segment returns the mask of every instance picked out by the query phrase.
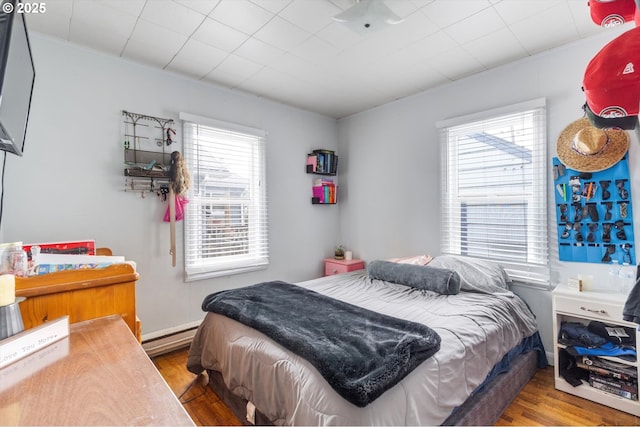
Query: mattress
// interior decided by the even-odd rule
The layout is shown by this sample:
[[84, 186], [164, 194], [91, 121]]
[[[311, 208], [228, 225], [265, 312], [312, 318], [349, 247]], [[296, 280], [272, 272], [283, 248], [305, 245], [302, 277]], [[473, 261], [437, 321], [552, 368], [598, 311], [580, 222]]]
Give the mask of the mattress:
[[455, 408], [462, 405], [510, 350], [537, 331], [535, 318], [524, 302], [517, 296], [462, 292], [456, 295], [442, 295], [370, 278], [363, 270], [302, 282], [298, 285], [340, 300], [389, 315], [425, 324], [441, 336], [440, 350], [376, 400], [364, 407], [357, 407], [340, 397], [309, 362], [282, 347], [261, 333], [223, 316], [208, 312], [195, 336], [189, 352], [187, 366], [193, 372], [208, 369], [220, 372], [227, 388], [236, 395], [253, 403], [257, 409], [277, 425], [438, 425], [445, 421]]

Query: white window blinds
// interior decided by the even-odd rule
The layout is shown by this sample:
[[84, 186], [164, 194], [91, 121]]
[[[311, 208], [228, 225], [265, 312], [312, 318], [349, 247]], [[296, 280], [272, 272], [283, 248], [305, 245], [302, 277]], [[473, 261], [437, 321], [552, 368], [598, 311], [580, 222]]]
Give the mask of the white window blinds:
[[440, 122], [442, 166], [442, 252], [496, 261], [503, 265], [513, 280], [537, 287], [549, 288], [546, 193], [546, 129], [544, 100], [538, 100], [482, 114]]
[[182, 113], [184, 142], [184, 155], [192, 180], [185, 217], [185, 275], [187, 281], [238, 273], [266, 267], [268, 263], [267, 209], [265, 173], [265, 154], [266, 134], [262, 131]]

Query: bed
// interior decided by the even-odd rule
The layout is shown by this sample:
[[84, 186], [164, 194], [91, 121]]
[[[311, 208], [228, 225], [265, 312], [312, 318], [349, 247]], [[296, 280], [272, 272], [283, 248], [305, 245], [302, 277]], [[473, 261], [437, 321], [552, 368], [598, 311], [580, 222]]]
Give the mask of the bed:
[[[209, 311], [199, 327], [189, 350], [187, 369], [196, 374], [207, 370], [211, 387], [244, 423], [283, 425], [492, 425], [538, 368], [546, 366], [546, 357], [537, 329], [535, 318], [523, 301], [508, 290], [508, 278], [501, 268], [481, 266], [458, 257], [437, 257], [429, 266], [452, 269], [462, 284], [458, 292], [447, 293], [399, 283], [372, 271], [373, 261], [367, 269], [301, 282], [293, 286], [379, 314], [427, 326], [439, 336], [438, 349], [378, 396], [363, 405], [355, 404], [334, 388], [315, 365], [263, 333], [225, 315]], [[316, 304], [308, 309], [315, 312]]]

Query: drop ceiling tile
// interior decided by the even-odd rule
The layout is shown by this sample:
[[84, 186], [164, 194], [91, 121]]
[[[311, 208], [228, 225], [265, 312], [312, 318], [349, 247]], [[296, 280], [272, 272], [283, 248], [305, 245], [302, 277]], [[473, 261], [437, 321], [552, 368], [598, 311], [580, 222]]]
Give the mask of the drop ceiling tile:
[[278, 60], [285, 52], [282, 50], [272, 46], [255, 38], [249, 38], [233, 52], [234, 54], [249, 60], [253, 62], [267, 66]]
[[250, 36], [242, 32], [210, 18], [206, 18], [204, 22], [200, 26], [194, 33], [192, 37], [197, 40], [209, 45], [216, 47], [228, 52], [232, 52], [245, 42]]
[[422, 6], [411, 0], [395, 0], [386, 2], [385, 4], [390, 10], [401, 18], [406, 18], [418, 10], [418, 8]]
[[214, 69], [201, 80], [211, 83], [217, 86], [225, 87], [230, 89], [234, 88], [245, 79], [231, 72], [223, 70]]
[[351, 7], [355, 4], [357, 0], [327, 0], [331, 3], [343, 11]]
[[441, 28], [445, 28], [455, 23], [460, 21], [469, 16], [491, 6], [487, 0], [456, 0], [453, 2], [450, 0], [437, 0], [428, 4], [419, 11]]
[[211, 13], [215, 7], [219, 2], [219, 0], [174, 0], [175, 2], [200, 13], [204, 15], [207, 15]]
[[[503, 19], [507, 25], [514, 24], [522, 20], [529, 18], [534, 15], [541, 13], [557, 5], [559, 0], [503, 0], [492, 5], [494, 8]], [[573, 2], [578, 1], [584, 9], [588, 9], [588, 0], [569, 0]]]
[[460, 47], [456, 47], [440, 54], [437, 59], [438, 60], [433, 61], [433, 68], [447, 78], [451, 80], [456, 80], [484, 70], [485, 68], [481, 63]]
[[460, 45], [470, 42], [505, 27], [505, 23], [493, 8], [488, 8], [474, 14], [463, 20], [451, 25], [444, 29], [447, 34]]
[[292, 0], [250, 0], [251, 2], [264, 9], [274, 14], [277, 14], [287, 6]]
[[183, 35], [179, 34], [158, 25], [140, 19], [137, 23], [135, 28], [122, 54], [125, 57], [134, 60], [140, 59], [140, 61], [149, 64], [157, 65], [163, 68], [170, 62], [173, 57], [185, 43], [188, 38]]
[[402, 44], [407, 44], [417, 40], [421, 39], [437, 32], [439, 28], [432, 20], [422, 13], [413, 13], [405, 18], [403, 22], [392, 27], [395, 36], [401, 37]]
[[69, 36], [69, 31], [73, 8], [73, 0], [61, 0], [51, 4], [47, 4], [47, 10], [45, 14], [29, 14], [25, 16], [26, 24], [28, 31], [34, 31], [67, 40]]
[[272, 96], [280, 90], [283, 86], [292, 85], [297, 80], [291, 75], [274, 69], [269, 67], [264, 67], [256, 73], [240, 83], [237, 87], [245, 91], [261, 95], [270, 95]]
[[542, 12], [520, 21], [516, 24], [508, 26], [529, 54], [534, 54], [551, 48], [560, 44], [564, 44], [578, 39], [577, 29], [572, 24], [566, 24], [572, 22], [572, 17], [568, 6], [563, 2], [559, 2], [557, 5]]
[[105, 2], [75, 1], [73, 9], [73, 19], [71, 23], [71, 35], [81, 38], [86, 37], [94, 38], [103, 35], [108, 38], [113, 32], [122, 37], [128, 38], [131, 34], [136, 24], [137, 16], [124, 12], [119, 9], [111, 7]]
[[81, 45], [94, 49], [101, 52], [105, 52], [116, 56], [120, 56], [128, 40], [128, 35], [122, 35], [121, 32], [111, 31], [102, 27], [99, 22], [85, 22], [78, 19], [72, 21], [69, 36], [69, 41]]
[[420, 9], [429, 4], [435, 1], [436, 0], [411, 0], [413, 4], [415, 4], [418, 9]]
[[229, 0], [221, 0], [208, 16], [231, 27], [250, 35], [254, 33], [262, 27], [273, 18], [274, 14], [253, 3], [247, 1]]
[[441, 84], [450, 80], [433, 68], [433, 61], [422, 58], [418, 63], [413, 59], [407, 58], [407, 62], [399, 62], [395, 56], [391, 61], [385, 59], [375, 63], [367, 73], [363, 73], [360, 78], [360, 84], [365, 87], [374, 88], [376, 93], [379, 94], [380, 98], [389, 101], [396, 100], [421, 91], [423, 87], [436, 83]]
[[335, 69], [347, 74], [351, 74], [351, 70], [357, 70], [363, 68], [369, 67], [372, 62], [389, 54], [386, 50], [383, 52], [378, 49], [377, 43], [369, 38], [365, 38], [360, 43], [340, 52], [336, 57], [334, 65]]
[[348, 97], [343, 97], [339, 100], [343, 107], [348, 108], [352, 111], [360, 111], [378, 106], [382, 104], [382, 100], [385, 96], [374, 90], [367, 90], [358, 86]]
[[167, 69], [199, 79], [204, 77], [223, 61], [228, 56], [227, 52], [205, 44], [193, 39], [189, 39], [182, 48], [175, 56], [167, 66]]
[[172, 31], [166, 28], [150, 22], [140, 19], [136, 24], [135, 28], [130, 37], [130, 41], [135, 41], [141, 44], [146, 44], [150, 50], [159, 49], [166, 49], [174, 52], [174, 53], [178, 51], [186, 41], [188, 37]]
[[385, 58], [385, 60], [407, 64], [412, 64], [427, 61], [437, 61], [440, 54], [456, 47], [457, 43], [449, 36], [444, 32], [440, 31], [432, 34], [397, 51]]
[[257, 38], [261, 40], [285, 51], [288, 51], [292, 49], [308, 38], [311, 34], [299, 27], [283, 19], [276, 16], [253, 35]]
[[159, 1], [147, 1], [140, 17], [144, 20], [168, 29], [185, 36], [190, 36], [204, 20], [205, 15], [176, 2], [167, 0]]
[[504, 28], [464, 44], [462, 47], [487, 68], [496, 67], [523, 58], [527, 56], [527, 52], [518, 40], [508, 28]]
[[280, 57], [278, 61], [277, 61], [269, 66], [284, 73], [288, 73], [304, 81], [306, 75], [314, 76], [319, 71], [317, 65], [294, 55], [290, 53], [286, 53]]
[[[104, 6], [112, 8], [126, 14], [133, 16], [139, 16], [145, 6], [146, 0], [93, 0], [94, 2], [98, 2], [103, 4]], [[81, 3], [76, 0], [75, 4]], [[58, 3], [58, 0], [55, 1]]]
[[312, 63], [327, 65], [334, 59], [339, 52], [337, 48], [317, 36], [311, 36], [291, 51], [291, 53]]
[[416, 88], [415, 94], [441, 85], [450, 81], [451, 80], [444, 76], [433, 67], [433, 63], [429, 62], [423, 62], [425, 63], [418, 64], [412, 67], [407, 70], [407, 79], [411, 79], [415, 82]]
[[236, 55], [231, 54], [208, 75], [208, 78], [218, 73], [222, 74], [235, 75], [237, 78], [238, 83], [243, 81], [251, 77], [263, 68], [263, 66]]
[[320, 90], [332, 90], [336, 86], [335, 82], [345, 83], [345, 76], [332, 69], [323, 67], [315, 67], [303, 74], [298, 73], [294, 76], [301, 81], [303, 81], [313, 87], [316, 87]]
[[349, 29], [341, 23], [333, 22], [315, 34], [317, 36], [328, 42], [340, 50], [347, 48], [361, 41], [363, 37], [357, 33]]
[[280, 17], [290, 22], [311, 33], [315, 33], [333, 22], [333, 16], [341, 12], [339, 8], [327, 1], [294, 0], [284, 8], [279, 14]]
[[161, 69], [165, 67], [172, 59], [175, 54], [175, 51], [162, 47], [152, 48], [146, 43], [142, 43], [138, 41], [129, 40], [121, 56], [130, 60], [152, 66]]

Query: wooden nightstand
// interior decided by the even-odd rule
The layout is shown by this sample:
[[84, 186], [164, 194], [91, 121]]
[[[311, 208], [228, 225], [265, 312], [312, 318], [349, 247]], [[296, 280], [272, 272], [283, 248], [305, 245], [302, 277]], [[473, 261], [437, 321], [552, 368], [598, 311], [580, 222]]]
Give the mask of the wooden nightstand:
[[339, 260], [332, 258], [328, 258], [324, 260], [325, 268], [325, 276], [329, 276], [342, 273], [363, 269], [364, 269], [364, 261], [359, 259], [345, 260]]

